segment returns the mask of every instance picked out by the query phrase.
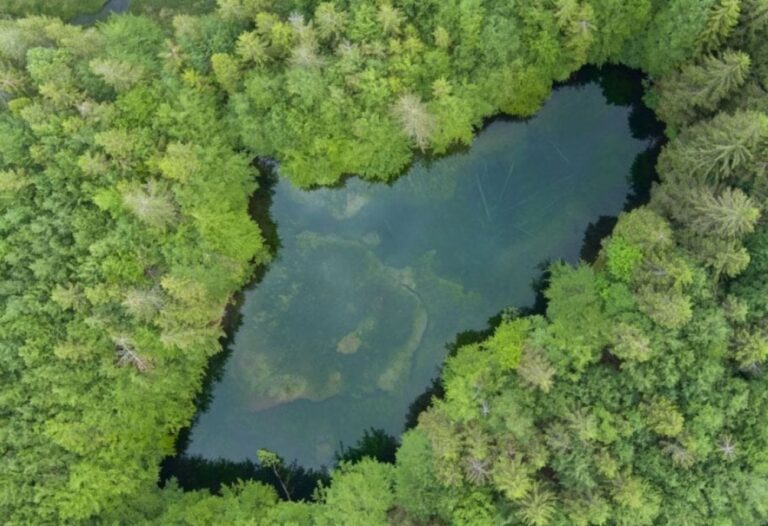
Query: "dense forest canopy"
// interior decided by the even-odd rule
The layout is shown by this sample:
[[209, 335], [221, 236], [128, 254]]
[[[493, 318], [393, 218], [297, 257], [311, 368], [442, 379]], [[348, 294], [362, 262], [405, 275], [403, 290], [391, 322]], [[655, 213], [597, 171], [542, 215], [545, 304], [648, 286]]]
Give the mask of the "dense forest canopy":
[[[47, 15], [72, 16], [66, 1], [61, 12], [0, 20], [0, 263], [2, 270], [0, 341], [0, 514], [8, 524], [483, 524], [758, 525], [768, 521], [768, 385], [765, 381], [768, 231], [761, 219], [768, 187], [768, 0], [404, 0], [296, 1], [221, 0], [210, 14], [120, 15], [97, 27], [79, 28]], [[670, 139], [657, 164], [660, 177], [649, 204], [622, 216], [593, 265], [552, 265], [545, 315], [507, 318], [487, 341], [463, 347], [444, 364], [444, 395], [420, 416], [418, 426], [404, 436], [393, 465], [366, 458], [343, 462], [311, 502], [287, 502], [270, 486], [245, 481], [215, 494], [156, 487], [160, 458], [172, 453], [175, 434], [190, 421], [207, 362], [220, 348], [221, 320], [231, 296], [269, 256], [263, 234], [248, 215], [248, 198], [255, 188], [254, 156], [274, 156], [289, 179], [301, 187], [334, 184], [350, 173], [372, 180], [392, 180], [420, 152], [440, 155], [456, 144], [469, 144], [482, 119], [500, 113], [529, 117], [546, 100], [552, 85], [586, 64], [623, 63], [649, 73], [648, 100], [666, 122]], [[262, 451], [262, 465], [279, 473], [280, 459]]]

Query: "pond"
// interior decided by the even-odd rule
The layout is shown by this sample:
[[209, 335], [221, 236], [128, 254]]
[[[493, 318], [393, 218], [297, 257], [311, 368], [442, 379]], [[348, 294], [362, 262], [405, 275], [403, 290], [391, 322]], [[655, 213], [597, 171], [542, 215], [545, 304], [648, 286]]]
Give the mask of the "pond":
[[186, 455], [239, 460], [254, 457], [258, 448], [267, 448], [306, 467], [329, 466], [341, 443], [352, 446], [367, 428], [375, 427], [399, 436], [408, 407], [438, 373], [447, 345], [460, 330], [485, 328], [487, 319], [506, 307], [530, 305], [535, 297], [531, 285], [543, 261], [561, 259], [577, 263], [585, 228], [600, 217], [619, 214], [628, 191], [630, 166], [653, 140], [634, 138], [629, 127], [630, 107], [609, 103], [600, 84], [592, 82], [559, 88], [536, 116], [526, 121], [497, 119], [484, 128], [469, 149], [427, 164], [422, 161], [391, 185], [373, 184], [352, 177], [342, 188], [301, 191], [280, 178], [273, 190], [271, 214], [280, 239], [280, 250], [259, 284], [245, 292], [241, 325], [232, 338], [231, 351], [221, 381], [215, 385], [211, 403], [192, 429]]

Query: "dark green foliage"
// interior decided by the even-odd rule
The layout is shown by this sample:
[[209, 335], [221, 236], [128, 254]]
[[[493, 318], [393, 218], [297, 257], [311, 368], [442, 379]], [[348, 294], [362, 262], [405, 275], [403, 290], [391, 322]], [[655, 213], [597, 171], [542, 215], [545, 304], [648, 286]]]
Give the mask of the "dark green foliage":
[[351, 463], [355, 463], [367, 457], [381, 462], [390, 463], [395, 463], [395, 454], [399, 444], [398, 440], [381, 429], [372, 429], [366, 430], [355, 446], [351, 447], [340, 446], [340, 450], [335, 453], [336, 461], [338, 463], [346, 462]]
[[[261, 466], [254, 462], [249, 460], [238, 462], [226, 460], [209, 460], [198, 457], [180, 456], [164, 463], [163, 470], [172, 473], [176, 484], [185, 491], [206, 490], [216, 494], [220, 493], [223, 487], [235, 485], [240, 480], [258, 481], [279, 488], [279, 483], [271, 469]], [[325, 472], [310, 470], [292, 464], [285, 467], [289, 491], [294, 500], [309, 500], [320, 482], [327, 483], [329, 479]], [[161, 472], [161, 478], [168, 480], [165, 474]]]
[[686, 66], [679, 72], [664, 79], [658, 86], [660, 93], [656, 109], [659, 116], [671, 127], [678, 128], [714, 111], [722, 100], [744, 84], [748, 77], [750, 66], [750, 56], [743, 52], [725, 51], [720, 57], [708, 56], [703, 58], [700, 64]]
[[43, 15], [59, 17], [65, 20], [69, 20], [78, 14], [87, 13], [96, 13], [102, 6], [105, 0], [57, 0], [53, 2], [48, 0], [4, 0], [0, 5], [0, 15], [21, 16]]

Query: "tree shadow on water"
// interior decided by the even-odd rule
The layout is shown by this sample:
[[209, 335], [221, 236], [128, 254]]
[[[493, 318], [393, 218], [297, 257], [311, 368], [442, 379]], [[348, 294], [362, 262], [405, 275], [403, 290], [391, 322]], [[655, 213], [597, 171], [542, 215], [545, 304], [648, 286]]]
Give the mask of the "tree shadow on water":
[[[243, 321], [242, 308], [247, 291], [258, 285], [262, 280], [269, 268], [268, 264], [256, 267], [252, 277], [246, 286], [235, 294], [226, 309], [222, 321], [223, 337], [220, 341], [223, 350], [210, 358], [201, 387], [194, 400], [196, 412], [190, 424], [178, 433], [175, 443], [175, 455], [167, 457], [161, 462], [159, 484], [162, 488], [171, 478], [175, 478], [181, 487], [186, 490], [207, 489], [217, 493], [223, 485], [230, 484], [239, 480], [259, 480], [277, 486], [279, 482], [272, 471], [248, 460], [239, 462], [222, 459], [211, 460], [196, 456], [187, 456], [186, 451], [190, 442], [191, 432], [202, 414], [208, 410], [213, 400], [215, 388], [224, 376], [227, 362], [231, 355], [234, 338]], [[278, 179], [274, 163], [267, 159], [258, 159], [253, 162], [259, 174], [257, 180], [259, 186], [249, 200], [249, 213], [260, 229], [270, 256], [274, 258], [281, 247], [277, 225], [270, 213], [273, 197]], [[292, 464], [286, 467], [293, 475], [297, 493], [312, 493], [307, 488], [316, 486], [317, 481], [328, 476], [323, 472], [315, 472]]]

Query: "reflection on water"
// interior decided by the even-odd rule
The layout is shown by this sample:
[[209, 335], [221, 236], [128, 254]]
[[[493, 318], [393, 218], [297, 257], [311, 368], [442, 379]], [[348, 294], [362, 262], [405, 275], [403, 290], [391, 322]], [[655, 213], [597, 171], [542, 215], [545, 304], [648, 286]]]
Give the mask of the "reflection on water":
[[364, 428], [377, 427], [398, 435], [409, 403], [427, 386], [445, 355], [445, 344], [460, 330], [483, 327], [486, 320], [505, 306], [530, 304], [534, 296], [529, 283], [538, 274], [537, 264], [546, 259], [578, 260], [583, 231], [592, 220], [620, 212], [629, 186], [626, 178], [633, 160], [649, 142], [632, 138], [628, 125], [629, 108], [607, 104], [598, 84], [560, 88], [536, 117], [526, 122], [497, 120], [482, 131], [468, 152], [451, 156], [426, 166], [418, 165], [391, 186], [371, 184], [352, 178], [342, 189], [297, 190], [281, 179], [275, 188], [272, 216], [277, 223], [282, 249], [259, 285], [246, 292], [241, 326], [233, 340], [233, 351], [210, 406], [193, 429], [187, 454], [234, 459], [253, 458], [258, 448], [267, 447], [306, 466], [328, 465], [340, 443], [353, 444]]
[[130, 8], [130, 0], [108, 0], [97, 13], [77, 15], [72, 21], [73, 24], [78, 25], [90, 25], [100, 21], [106, 20], [112, 13], [124, 13]]

